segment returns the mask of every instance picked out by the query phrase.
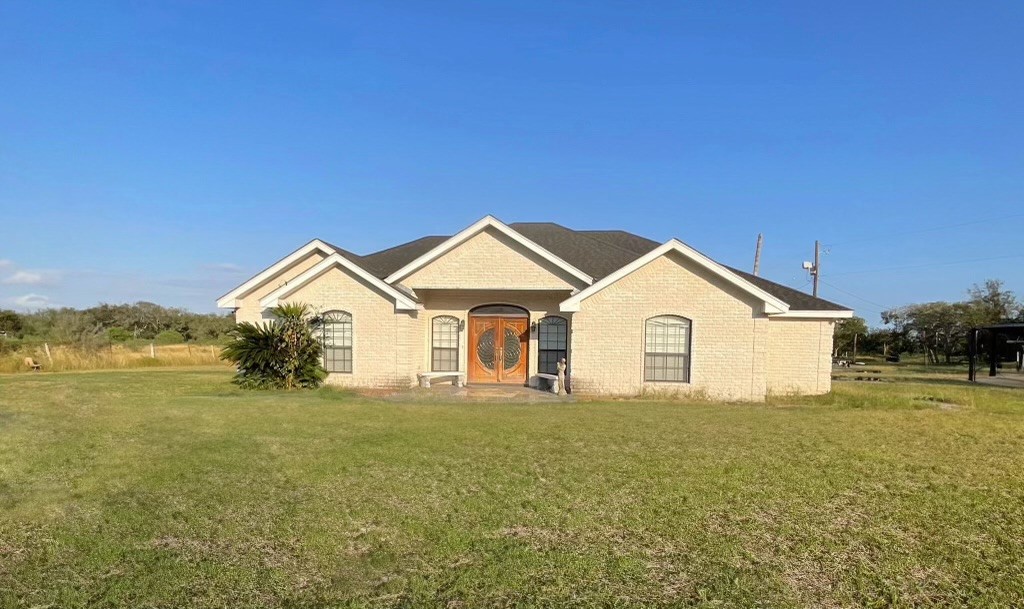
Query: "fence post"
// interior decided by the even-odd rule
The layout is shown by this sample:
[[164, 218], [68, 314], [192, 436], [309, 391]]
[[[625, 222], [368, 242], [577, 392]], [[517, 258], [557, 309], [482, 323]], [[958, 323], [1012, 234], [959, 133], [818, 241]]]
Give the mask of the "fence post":
[[150, 346], [151, 358], [155, 359], [156, 357], [155, 348], [154, 343], [151, 342]]
[[52, 367], [53, 364], [53, 360], [50, 349], [48, 343], [44, 342], [44, 350], [49, 362]]

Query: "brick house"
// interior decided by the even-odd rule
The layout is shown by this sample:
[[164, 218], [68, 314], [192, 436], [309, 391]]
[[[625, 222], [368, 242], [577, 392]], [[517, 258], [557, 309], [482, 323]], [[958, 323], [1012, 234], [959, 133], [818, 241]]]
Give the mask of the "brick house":
[[412, 386], [422, 379], [454, 375], [471, 383], [541, 384], [563, 357], [567, 360], [573, 391], [582, 394], [626, 395], [695, 393], [718, 399], [760, 401], [769, 393], [815, 394], [829, 392], [834, 321], [853, 316], [850, 309], [720, 264], [675, 239], [662, 244], [622, 231], [576, 231], [551, 223], [504, 223], [489, 215], [453, 236], [429, 236], [366, 256], [357, 255], [318, 239], [306, 244], [219, 299], [218, 307], [234, 309], [237, 322], [268, 320], [268, 310], [282, 302], [303, 302], [324, 316], [325, 365], [330, 383], [361, 387]]

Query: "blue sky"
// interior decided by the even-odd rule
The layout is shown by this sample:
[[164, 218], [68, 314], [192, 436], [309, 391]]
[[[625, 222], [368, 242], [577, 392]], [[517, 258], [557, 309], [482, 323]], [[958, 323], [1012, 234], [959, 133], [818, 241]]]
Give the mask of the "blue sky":
[[743, 3], [617, 2], [45, 3], [0, 3], [0, 308], [147, 300], [209, 312], [217, 296], [315, 236], [363, 254], [428, 234], [451, 234], [490, 212], [505, 221], [553, 221], [577, 228], [622, 228], [662, 241], [674, 235], [726, 264], [750, 268], [757, 232], [765, 233], [762, 275], [807, 290], [802, 261], [811, 257], [815, 238], [825, 243], [822, 296], [850, 305], [875, 324], [879, 309], [911, 302], [960, 298], [971, 284], [992, 277], [1024, 296], [1024, 69], [1024, 2]]

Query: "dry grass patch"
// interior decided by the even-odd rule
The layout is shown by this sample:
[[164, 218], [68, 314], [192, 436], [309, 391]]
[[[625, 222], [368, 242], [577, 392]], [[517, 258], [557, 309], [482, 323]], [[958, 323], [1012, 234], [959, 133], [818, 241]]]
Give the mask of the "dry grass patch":
[[159, 367], [210, 366], [227, 366], [219, 357], [220, 347], [209, 345], [181, 345], [154, 346], [152, 353], [148, 346], [135, 348], [123, 345], [116, 345], [102, 349], [86, 349], [68, 346], [51, 346], [49, 358], [42, 347], [28, 348], [0, 356], [0, 373], [31, 373], [24, 360], [29, 357], [42, 366], [43, 372], [58, 372]]

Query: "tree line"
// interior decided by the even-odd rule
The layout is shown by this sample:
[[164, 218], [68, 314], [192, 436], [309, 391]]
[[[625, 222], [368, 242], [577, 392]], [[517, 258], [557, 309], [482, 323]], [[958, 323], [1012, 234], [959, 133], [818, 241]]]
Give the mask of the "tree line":
[[0, 340], [10, 344], [14, 342], [46, 342], [90, 347], [138, 340], [153, 341], [165, 344], [187, 342], [217, 342], [226, 338], [235, 325], [232, 314], [201, 314], [179, 308], [165, 307], [149, 302], [139, 302], [132, 304], [103, 304], [85, 309], [63, 308], [42, 310], [30, 313], [20, 313], [8, 310], [0, 310]]
[[855, 336], [858, 353], [896, 354], [905, 353], [916, 354], [923, 353], [931, 363], [950, 363], [967, 356], [967, 333], [972, 328], [1004, 322], [1024, 321], [1024, 304], [1000, 280], [990, 279], [980, 285], [976, 284], [969, 289], [965, 300], [956, 302], [941, 301], [906, 305], [881, 312], [883, 328], [869, 329], [865, 320], [857, 317], [837, 322], [834, 345], [836, 355], [853, 354]]

